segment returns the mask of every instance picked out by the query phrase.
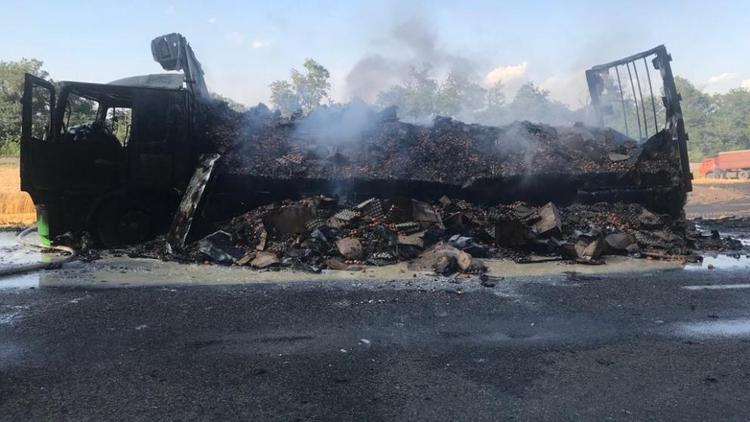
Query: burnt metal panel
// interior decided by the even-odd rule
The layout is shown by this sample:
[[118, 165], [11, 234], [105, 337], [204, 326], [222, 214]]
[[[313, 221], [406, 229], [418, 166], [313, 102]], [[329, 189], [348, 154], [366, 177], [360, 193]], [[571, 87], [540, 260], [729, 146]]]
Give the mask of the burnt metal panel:
[[50, 82], [43, 79], [27, 73], [24, 76], [24, 88], [21, 101], [22, 105], [21, 126], [20, 162], [21, 189], [33, 195], [35, 186], [34, 175], [40, 172], [50, 172], [54, 169], [35, 164], [35, 150], [39, 149], [41, 140], [36, 138], [33, 133], [33, 122], [34, 88], [39, 87], [47, 90], [49, 93], [48, 114], [49, 124], [47, 128], [47, 133], [43, 135], [46, 140], [50, 140], [52, 136], [54, 124], [54, 112], [56, 100], [56, 93], [54, 85]]
[[190, 153], [188, 106], [185, 91], [158, 91], [149, 90], [138, 93], [134, 98], [132, 132], [128, 153], [130, 162], [129, 169], [129, 182], [132, 188], [145, 189], [155, 189], [170, 188], [177, 184], [186, 183], [189, 176], [182, 173], [191, 172], [192, 162], [188, 162]]

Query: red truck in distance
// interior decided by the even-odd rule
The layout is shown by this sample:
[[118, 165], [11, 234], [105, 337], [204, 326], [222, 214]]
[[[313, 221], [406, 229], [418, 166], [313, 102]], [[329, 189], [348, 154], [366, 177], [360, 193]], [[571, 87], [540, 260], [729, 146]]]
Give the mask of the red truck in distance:
[[701, 177], [708, 178], [735, 179], [750, 180], [750, 150], [740, 150], [738, 151], [719, 152], [716, 156], [707, 157], [703, 160], [699, 168], [699, 173]]

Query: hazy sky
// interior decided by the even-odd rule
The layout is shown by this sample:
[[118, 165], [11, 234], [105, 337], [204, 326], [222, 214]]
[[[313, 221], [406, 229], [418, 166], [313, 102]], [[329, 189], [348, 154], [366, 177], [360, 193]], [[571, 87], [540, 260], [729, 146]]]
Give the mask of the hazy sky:
[[[365, 96], [370, 79], [384, 85], [392, 81], [394, 69], [429, 60], [446, 66], [458, 62], [465, 63], [483, 81], [501, 80], [511, 87], [529, 79], [550, 90], [553, 97], [575, 104], [585, 97], [583, 70], [592, 65], [616, 59], [664, 43], [672, 54], [675, 73], [686, 77], [708, 92], [721, 92], [750, 83], [750, 1], [666, 1], [662, 0], [618, 2], [586, 1], [383, 1], [225, 1], [187, 2], [172, 0], [130, 1], [8, 1], [2, 5], [0, 60], [16, 60], [24, 56], [41, 59], [54, 79], [105, 82], [136, 74], [158, 73], [161, 69], [150, 57], [150, 39], [166, 32], [181, 32], [188, 38], [205, 70], [210, 89], [249, 105], [268, 99], [270, 81], [288, 77], [290, 67], [299, 67], [307, 56], [315, 59], [331, 70], [334, 99], [345, 100], [354, 93]], [[365, 68], [375, 73], [363, 78], [347, 77], [355, 66], [360, 73]], [[375, 61], [381, 67], [369, 67]]]

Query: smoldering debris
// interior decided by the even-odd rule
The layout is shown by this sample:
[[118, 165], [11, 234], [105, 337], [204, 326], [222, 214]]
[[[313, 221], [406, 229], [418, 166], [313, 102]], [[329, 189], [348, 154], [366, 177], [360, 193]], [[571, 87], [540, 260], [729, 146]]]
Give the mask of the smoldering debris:
[[690, 260], [695, 247], [727, 246], [697, 232], [686, 220], [652, 212], [637, 204], [605, 203], [559, 207], [552, 203], [537, 207], [521, 202], [506, 205], [484, 206], [445, 197], [430, 204], [408, 198], [372, 198], [357, 204], [329, 197], [315, 196], [263, 205], [218, 225], [215, 232], [191, 244], [181, 255], [165, 256], [158, 241], [130, 250], [130, 255], [244, 266], [262, 269], [287, 268], [315, 272], [325, 269], [357, 270], [369, 265], [381, 266], [406, 261], [411, 269], [449, 275], [454, 273], [481, 274], [485, 272], [484, 258], [503, 258], [522, 263], [553, 259], [595, 265], [604, 263], [607, 255]]
[[350, 270], [407, 261], [412, 268], [446, 275], [456, 273], [480, 274], [486, 271], [482, 259], [506, 258], [521, 262], [556, 259], [598, 265], [609, 255], [685, 259], [702, 237], [685, 222], [682, 211], [685, 195], [676, 147], [665, 131], [640, 144], [611, 129], [592, 128], [579, 124], [564, 128], [521, 122], [502, 127], [467, 124], [447, 118], [436, 118], [429, 127], [400, 122], [394, 109], [376, 110], [362, 103], [352, 105], [320, 108], [309, 115], [284, 118], [261, 105], [240, 114], [221, 104], [208, 104], [195, 128], [203, 137], [205, 150], [222, 153], [212, 194], [206, 200], [208, 207], [223, 187], [232, 185], [225, 196], [241, 199], [242, 209], [220, 224], [210, 224], [209, 235], [195, 241], [178, 254], [166, 255], [158, 241], [130, 248], [129, 255], [246, 266], [261, 269], [289, 268], [317, 272], [325, 269]]
[[[664, 173], [679, 173], [678, 162], [667, 157], [649, 157], [643, 154], [645, 147], [613, 130], [588, 127], [582, 124], [561, 128], [527, 122], [518, 122], [502, 127], [467, 124], [448, 118], [437, 117], [429, 127], [399, 121], [393, 108], [378, 111], [362, 102], [343, 106], [323, 107], [304, 117], [285, 119], [261, 105], [240, 115], [227, 107], [216, 106], [206, 114], [210, 115], [202, 128], [208, 143], [223, 154], [221, 169], [232, 174], [285, 179], [299, 178], [318, 179], [404, 180], [441, 183], [460, 187], [495, 179], [541, 173], [575, 175], [596, 173], [617, 174], [627, 177], [633, 171], [651, 174]], [[660, 132], [650, 142], [655, 145], [665, 143]]]

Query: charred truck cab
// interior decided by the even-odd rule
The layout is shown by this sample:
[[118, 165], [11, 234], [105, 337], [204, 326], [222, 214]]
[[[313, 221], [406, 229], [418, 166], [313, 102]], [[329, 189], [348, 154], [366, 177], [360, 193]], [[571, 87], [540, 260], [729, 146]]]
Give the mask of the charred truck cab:
[[[156, 231], [168, 226], [180, 195], [185, 189], [197, 161], [198, 148], [193, 133], [193, 108], [196, 97], [206, 94], [199, 63], [187, 63], [193, 56], [183, 37], [176, 33], [155, 39], [152, 43], [153, 56], [167, 70], [185, 70], [184, 74], [168, 74], [133, 77], [106, 84], [63, 82], [56, 85], [31, 75], [26, 75], [23, 99], [21, 151], [21, 188], [30, 194], [37, 207], [39, 231], [50, 238], [72, 231], [89, 230], [105, 245], [137, 242], [153, 237]], [[188, 66], [201, 83], [190, 82]]]
[[[193, 166], [190, 121], [191, 96], [184, 90], [141, 86], [107, 85], [84, 83], [60, 83], [56, 102], [55, 88], [48, 83], [27, 75], [24, 96], [24, 119], [21, 148], [21, 167], [22, 189], [29, 193], [40, 209], [40, 220], [46, 220], [50, 236], [60, 235], [58, 228], [75, 231], [85, 229], [94, 231], [105, 244], [143, 240], [153, 235], [153, 230], [169, 218], [168, 210], [173, 209], [178, 189], [186, 184]], [[34, 99], [47, 98], [47, 104]], [[48, 120], [41, 116], [48, 113]]]

